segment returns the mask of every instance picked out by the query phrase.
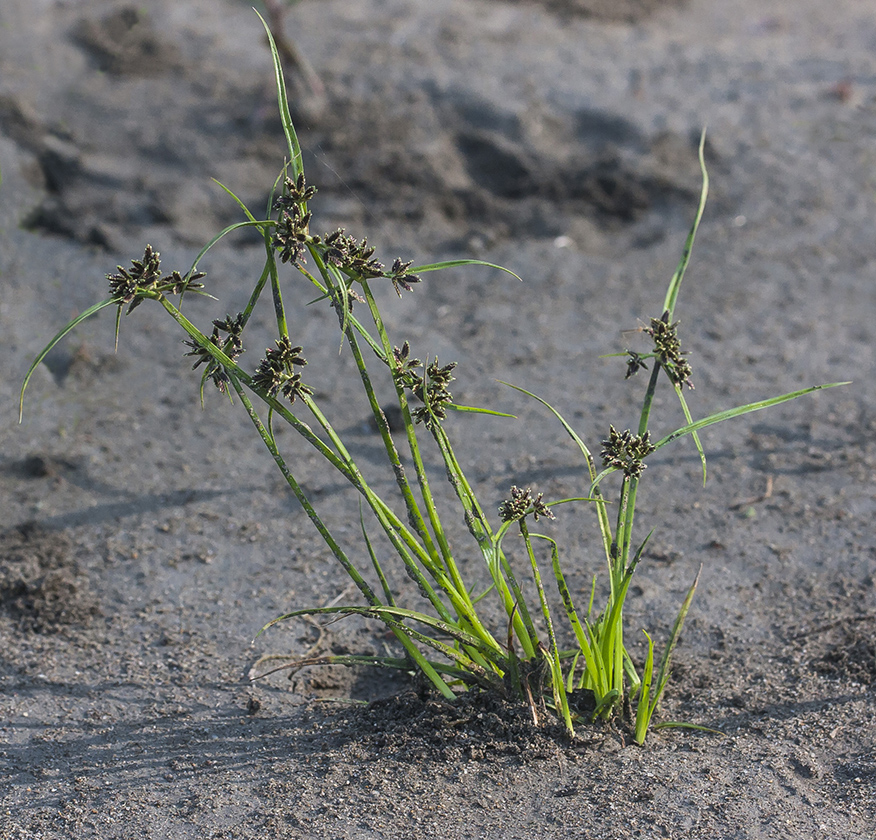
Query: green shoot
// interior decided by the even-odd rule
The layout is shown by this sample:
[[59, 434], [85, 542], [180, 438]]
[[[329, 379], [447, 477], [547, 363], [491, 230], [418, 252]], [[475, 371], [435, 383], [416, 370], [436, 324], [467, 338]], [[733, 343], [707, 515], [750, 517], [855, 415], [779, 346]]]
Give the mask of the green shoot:
[[[609, 426], [597, 461], [585, 441], [548, 401], [519, 387], [509, 386], [545, 406], [571, 439], [581, 457], [580, 496], [546, 502], [540, 493], [514, 487], [497, 511], [489, 511], [462, 469], [445, 422], [449, 411], [512, 417], [496, 410], [457, 404], [450, 390], [457, 364], [417, 358], [409, 337], [390, 337], [374, 289], [391, 287], [398, 295], [413, 293], [425, 274], [459, 267], [498, 269], [520, 280], [514, 272], [483, 260], [461, 259], [415, 265], [399, 257], [388, 267], [377, 259], [374, 248], [340, 230], [320, 236], [311, 231], [314, 188], [306, 180], [300, 144], [290, 113], [279, 52], [267, 24], [286, 148], [263, 218], [257, 218], [233, 192], [220, 184], [245, 217], [209, 239], [186, 274], [160, 272], [160, 255], [147, 245], [143, 257], [107, 276], [110, 295], [66, 324], [38, 354], [23, 378], [19, 411], [34, 373], [49, 352], [78, 325], [106, 308], [116, 308], [116, 339], [123, 308], [129, 313], [146, 300], [159, 305], [180, 328], [201, 375], [202, 400], [207, 382], [241, 405], [288, 486], [333, 555], [359, 591], [362, 603], [320, 608], [294, 609], [266, 623], [259, 635], [275, 625], [302, 617], [361, 616], [382, 623], [396, 640], [397, 651], [388, 656], [304, 656], [281, 667], [296, 669], [324, 664], [369, 665], [420, 673], [441, 696], [453, 700], [457, 687], [503, 692], [530, 705], [535, 722], [550, 708], [572, 737], [579, 722], [620, 720], [641, 745], [654, 725], [669, 678], [671, 658], [696, 592], [699, 571], [681, 606], [658, 663], [651, 634], [645, 660], [638, 668], [626, 643], [625, 603], [652, 533], [636, 539], [636, 498], [648, 457], [683, 436], [692, 436], [706, 473], [706, 458], [697, 433], [704, 428], [844, 383], [814, 386], [731, 408], [695, 421], [682, 391], [693, 373], [673, 318], [708, 194], [703, 135], [698, 150], [703, 179], [697, 211], [659, 313], [644, 330], [654, 342], [650, 353], [627, 351], [627, 378], [651, 366], [635, 432]], [[284, 291], [297, 279], [336, 309], [340, 344], [350, 354], [380, 437], [381, 453], [396, 479], [392, 492], [383, 496], [350, 451], [304, 372], [304, 350], [293, 342]], [[264, 263], [258, 267], [245, 310], [203, 330], [181, 313], [180, 302], [186, 293], [205, 294], [197, 264], [227, 234], [244, 227], [257, 228], [264, 240]], [[567, 504], [587, 505], [595, 517], [594, 540], [605, 559], [608, 597], [595, 611], [596, 577], [584, 613], [570, 593], [560, 546], [552, 535], [530, 531], [532, 523], [555, 518], [552, 509]], [[362, 551], [368, 560], [360, 567], [332, 531], [296, 475], [296, 446], [314, 449], [322, 459], [327, 481], [340, 476], [358, 498]], [[268, 288], [277, 337], [255, 368], [247, 370], [239, 363], [250, 318]], [[664, 380], [679, 399], [687, 424], [652, 440], [654, 396]], [[397, 604], [392, 580], [400, 575], [414, 581], [422, 599], [414, 604]], [[479, 596], [468, 579], [474, 572], [460, 557], [477, 557], [490, 580]], [[402, 426], [391, 428], [377, 395], [393, 392]], [[442, 507], [432, 487], [446, 476], [456, 495], [449, 510]], [[471, 542], [463, 547], [452, 544], [448, 522], [464, 521]], [[294, 433], [295, 444], [279, 441], [273, 429], [282, 422]], [[440, 462], [441, 470], [430, 472], [427, 446]], [[604, 488], [617, 484], [610, 500]]]

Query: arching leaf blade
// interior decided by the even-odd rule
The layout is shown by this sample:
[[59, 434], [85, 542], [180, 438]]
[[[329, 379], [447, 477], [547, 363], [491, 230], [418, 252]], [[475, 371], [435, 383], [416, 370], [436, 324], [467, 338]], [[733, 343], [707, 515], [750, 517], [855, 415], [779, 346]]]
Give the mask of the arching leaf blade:
[[24, 393], [34, 372], [38, 366], [58, 343], [77, 326], [103, 309], [113, 305], [119, 305], [119, 301], [113, 298], [108, 298], [88, 308], [62, 328], [51, 340], [36, 357], [30, 366], [24, 378], [20, 393], [19, 406], [19, 424], [22, 419]]

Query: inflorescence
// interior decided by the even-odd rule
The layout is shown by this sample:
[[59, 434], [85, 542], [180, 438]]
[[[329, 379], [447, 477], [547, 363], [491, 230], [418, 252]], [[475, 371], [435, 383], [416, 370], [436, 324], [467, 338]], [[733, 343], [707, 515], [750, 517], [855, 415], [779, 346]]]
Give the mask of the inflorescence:
[[267, 348], [265, 358], [261, 360], [252, 381], [253, 385], [263, 390], [273, 397], [280, 393], [293, 404], [296, 398], [312, 394], [313, 390], [302, 381], [300, 374], [294, 371], [294, 367], [307, 365], [307, 361], [301, 354], [302, 346], [293, 347], [288, 337], [282, 337], [276, 341], [276, 349]]
[[647, 369], [646, 359], [656, 358], [659, 365], [663, 367], [673, 384], [677, 386], [686, 385], [693, 390], [691, 365], [686, 358], [687, 351], [682, 350], [677, 331], [679, 322], [669, 323], [669, 313], [665, 312], [661, 319], [652, 318], [649, 326], [639, 329], [653, 338], [654, 348], [653, 353], [643, 354], [630, 350], [626, 351], [628, 365], [625, 378], [630, 378], [641, 369]]
[[694, 388], [691, 380], [692, 370], [690, 363], [684, 357], [687, 351], [683, 351], [677, 334], [678, 322], [668, 323], [668, 312], [660, 319], [651, 319], [650, 327], [645, 328], [645, 332], [651, 336], [654, 342], [656, 356], [675, 386], [686, 385], [690, 388]]
[[420, 359], [410, 358], [410, 345], [406, 341], [401, 348], [392, 348], [396, 364], [395, 375], [425, 406], [412, 411], [412, 416], [416, 422], [423, 422], [429, 429], [433, 417], [443, 421], [446, 416], [446, 407], [452, 403], [452, 395], [447, 386], [454, 380], [452, 372], [457, 366], [456, 362], [441, 367], [436, 359], [425, 368], [424, 375], [416, 372], [424, 366]]
[[536, 522], [541, 517], [555, 519], [554, 515], [542, 500], [544, 494], [540, 493], [533, 499], [530, 488], [522, 490], [516, 486], [511, 486], [511, 498], [503, 501], [499, 507], [499, 515], [503, 522], [509, 522], [523, 519], [531, 513]]
[[286, 192], [274, 201], [274, 209], [280, 211], [274, 238], [274, 246], [280, 253], [281, 263], [291, 262], [299, 265], [304, 262], [307, 245], [310, 240], [309, 227], [311, 215], [305, 208], [305, 203], [317, 193], [316, 188], [306, 184], [304, 175], [302, 172], [294, 183], [289, 177], [285, 179]]
[[[242, 333], [244, 325], [244, 317], [241, 312], [235, 317], [228, 316], [223, 320], [213, 320], [213, 332], [210, 337], [210, 343], [223, 352], [231, 361], [235, 361], [244, 350], [242, 342]], [[216, 386], [221, 393], [228, 393], [228, 387], [229, 377], [223, 365], [215, 359], [207, 349], [196, 342], [192, 340], [183, 342], [193, 349], [186, 356], [197, 357], [192, 369], [196, 369], [202, 364], [206, 364], [204, 379], [210, 379]], [[225, 332], [227, 336], [222, 336], [219, 332]]]
[[412, 285], [420, 282], [420, 277], [410, 272], [411, 261], [405, 262], [397, 257], [388, 273], [384, 264], [375, 257], [375, 248], [369, 245], [367, 239], [357, 240], [340, 228], [324, 237], [309, 234], [309, 226], [312, 215], [306, 208], [306, 202], [316, 194], [316, 188], [307, 185], [303, 173], [294, 182], [289, 178], [285, 178], [285, 193], [274, 201], [274, 209], [280, 212], [273, 239], [274, 248], [279, 252], [281, 262], [291, 262], [301, 266], [305, 261], [308, 247], [312, 246], [319, 249], [322, 259], [328, 264], [338, 268], [353, 280], [366, 280], [376, 278], [389, 278], [397, 294], [401, 296], [403, 290], [412, 292]]
[[117, 266], [117, 274], [106, 274], [109, 285], [110, 296], [120, 305], [129, 304], [129, 313], [141, 303], [145, 296], [152, 294], [166, 294], [181, 295], [186, 291], [203, 289], [203, 284], [196, 282], [206, 275], [202, 272], [193, 272], [184, 277], [176, 270], [169, 275], [162, 277], [160, 270], [160, 253], [154, 250], [151, 245], [147, 245], [142, 260], [132, 260], [131, 270], [127, 270], [121, 266]]
[[607, 468], [614, 468], [622, 471], [626, 477], [639, 477], [646, 466], [642, 460], [656, 449], [650, 442], [650, 432], [646, 431], [644, 435], [633, 435], [630, 430], [619, 432], [611, 425], [608, 440], [602, 441], [602, 452], [603, 466]]

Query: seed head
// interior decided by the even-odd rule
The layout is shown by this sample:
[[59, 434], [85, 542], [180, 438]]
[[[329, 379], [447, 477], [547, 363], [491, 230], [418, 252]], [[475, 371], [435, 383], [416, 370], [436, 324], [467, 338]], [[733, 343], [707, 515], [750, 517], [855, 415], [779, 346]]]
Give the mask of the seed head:
[[677, 333], [678, 322], [669, 324], [669, 313], [665, 312], [661, 319], [651, 319], [650, 326], [643, 330], [653, 338], [655, 349], [655, 354], [666, 371], [674, 385], [686, 384], [693, 389], [691, 378], [692, 368], [688, 361], [684, 357], [687, 352], [682, 350]]
[[540, 493], [534, 498], [529, 488], [522, 490], [516, 486], [511, 486], [511, 498], [503, 501], [499, 508], [499, 517], [505, 522], [520, 520], [531, 514], [536, 522], [541, 517], [556, 519], [542, 499], [544, 494]]
[[202, 289], [204, 284], [196, 282], [206, 275], [202, 272], [194, 272], [183, 277], [177, 270], [162, 278], [160, 271], [160, 253], [154, 250], [151, 245], [147, 245], [142, 260], [132, 260], [131, 269], [127, 270], [121, 266], [117, 266], [117, 274], [106, 274], [109, 285], [110, 296], [120, 305], [129, 304], [129, 313], [141, 303], [147, 292], [155, 292], [180, 295], [186, 291]]
[[357, 279], [366, 279], [384, 276], [384, 266], [374, 256], [375, 248], [367, 244], [367, 238], [359, 241], [345, 233], [342, 228], [325, 237], [324, 243], [324, 257], [327, 262], [340, 268]]
[[[244, 323], [244, 317], [241, 312], [235, 317], [228, 316], [223, 320], [214, 320], [213, 324], [214, 328], [209, 342], [220, 350], [234, 362], [244, 350], [241, 339]], [[212, 356], [208, 350], [195, 341], [191, 340], [183, 342], [192, 349], [186, 356], [196, 357], [193, 370], [203, 364], [207, 365], [203, 377], [212, 381], [221, 393], [228, 393], [229, 377], [224, 367]], [[226, 332], [227, 336], [222, 336], [219, 332]]]
[[647, 369], [647, 365], [642, 357], [639, 353], [632, 351], [627, 351], [628, 359], [628, 365], [625, 379], [628, 379], [635, 375], [640, 369]]
[[308, 363], [301, 354], [302, 346], [292, 347], [289, 337], [282, 337], [276, 341], [276, 349], [268, 348], [253, 378], [253, 385], [263, 390], [273, 397], [280, 393], [293, 404], [296, 397], [312, 394], [312, 389], [303, 382], [300, 374], [294, 371], [294, 366], [303, 366]]
[[392, 266], [390, 278], [397, 295], [401, 297], [402, 289], [409, 292], [413, 291], [412, 284], [421, 283], [421, 278], [417, 275], [409, 273], [408, 270], [412, 264], [412, 261], [404, 262], [397, 257]]
[[312, 214], [304, 212], [300, 204], [294, 203], [287, 208], [283, 210], [277, 222], [276, 230], [273, 239], [274, 248], [280, 252], [281, 262], [303, 263], [306, 253], [306, 249], [309, 239], [309, 225]]
[[619, 432], [610, 425], [609, 439], [602, 441], [602, 452], [603, 466], [615, 468], [624, 472], [625, 476], [638, 478], [646, 466], [642, 460], [656, 449], [650, 442], [650, 433], [646, 432], [641, 436], [632, 434], [630, 430]]
[[284, 182], [286, 192], [275, 200], [274, 205], [274, 209], [278, 209], [289, 210], [294, 206], [308, 201], [316, 195], [317, 189], [306, 184], [304, 173], [302, 171], [294, 183], [288, 176]]

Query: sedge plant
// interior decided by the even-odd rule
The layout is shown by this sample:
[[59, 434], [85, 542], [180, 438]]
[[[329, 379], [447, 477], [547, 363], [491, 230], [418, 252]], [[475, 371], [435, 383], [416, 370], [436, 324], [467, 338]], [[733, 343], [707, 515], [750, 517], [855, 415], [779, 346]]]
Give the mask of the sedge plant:
[[[513, 487], [496, 513], [484, 505], [463, 470], [445, 423], [449, 412], [499, 413], [455, 403], [450, 389], [455, 365], [419, 360], [409, 340], [392, 340], [373, 291], [389, 283], [400, 296], [412, 292], [428, 273], [453, 266], [496, 266], [474, 259], [417, 265], [397, 258], [387, 269], [367, 243], [339, 230], [324, 236], [312, 233], [310, 204], [317, 192], [305, 178], [300, 145], [290, 114], [280, 57], [268, 26], [287, 158], [260, 219], [224, 186], [244, 217], [209, 240], [186, 273], [161, 271], [159, 253], [147, 245], [143, 257], [107, 276], [110, 296], [76, 316], [39, 353], [24, 378], [21, 399], [36, 367], [74, 327], [104, 309], [115, 309], [116, 343], [121, 316], [147, 301], [160, 306], [184, 333], [195, 368], [201, 368], [201, 398], [208, 382], [241, 405], [289, 487], [333, 555], [360, 592], [361, 603], [295, 610], [270, 621], [263, 630], [296, 617], [359, 615], [382, 622], [398, 641], [398, 656], [325, 655], [300, 658], [284, 666], [293, 669], [320, 664], [373, 665], [415, 672], [447, 700], [466, 688], [498, 691], [529, 704], [535, 722], [554, 714], [572, 735], [578, 723], [627, 715], [636, 743], [643, 744], [668, 680], [670, 659], [695, 592], [696, 578], [685, 596], [658, 662], [650, 635], [644, 663], [635, 664], [625, 638], [624, 606], [649, 538], [637, 541], [633, 530], [637, 491], [649, 456], [679, 438], [691, 435], [706, 466], [697, 432], [707, 426], [800, 397], [830, 385], [811, 387], [737, 407], [694, 421], [683, 394], [692, 374], [673, 314], [707, 195], [708, 181], [700, 144], [703, 186], [695, 218], [659, 315], [644, 329], [654, 343], [651, 353], [625, 352], [628, 377], [646, 368], [649, 372], [637, 429], [620, 431], [610, 427], [597, 458], [566, 420], [543, 399], [519, 388], [550, 411], [581, 452], [583, 484], [579, 498], [548, 501], [532, 490]], [[386, 462], [396, 481], [391, 496], [377, 492], [320, 403], [304, 369], [307, 360], [291, 334], [282, 290], [292, 276], [309, 285], [334, 308], [342, 340], [353, 361], [379, 433]], [[264, 241], [264, 261], [244, 311], [201, 329], [181, 310], [184, 297], [206, 294], [199, 262], [216, 243], [237, 229], [254, 228]], [[587, 604], [576, 603], [566, 582], [560, 545], [537, 526], [560, 504], [591, 507], [608, 573], [608, 597], [600, 609], [595, 603], [596, 583]], [[355, 554], [332, 532], [296, 474], [294, 451], [274, 433], [278, 422], [297, 432], [299, 444], [319, 452], [327, 474], [339, 474], [359, 496], [363, 537]], [[273, 310], [278, 337], [253, 370], [239, 362], [249, 321], [264, 297]], [[486, 592], [473, 594], [448, 533], [449, 516], [464, 523], [491, 581]], [[653, 440], [650, 411], [659, 385], [674, 389], [688, 423]], [[439, 509], [424, 448], [436, 450], [455, 495], [455, 510]], [[399, 604], [390, 581], [399, 572], [413, 579], [423, 601]], [[390, 425], [378, 399], [377, 378], [384, 377], [395, 396], [401, 423]], [[608, 500], [602, 489], [620, 480], [615, 499]]]

